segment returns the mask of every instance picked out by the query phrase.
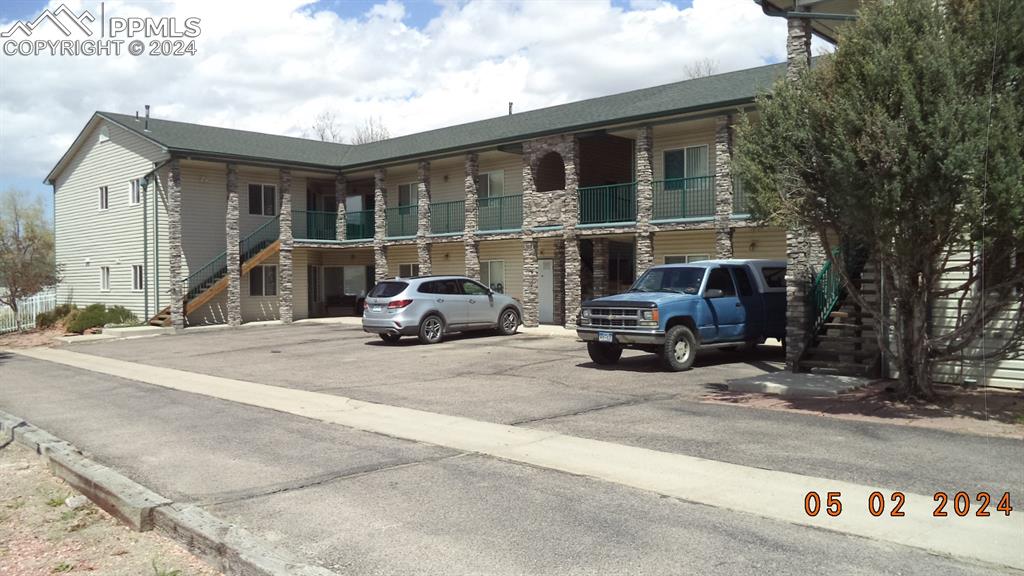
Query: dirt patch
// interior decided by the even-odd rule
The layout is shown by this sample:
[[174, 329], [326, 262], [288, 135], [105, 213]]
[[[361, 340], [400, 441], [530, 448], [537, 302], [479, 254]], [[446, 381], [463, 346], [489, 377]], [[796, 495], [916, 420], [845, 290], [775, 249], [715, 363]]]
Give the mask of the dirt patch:
[[140, 533], [134, 532], [86, 500], [74, 509], [65, 502], [78, 494], [61, 480], [51, 475], [42, 460], [23, 447], [12, 444], [0, 450], [0, 532], [4, 535], [0, 543], [0, 574], [27, 576], [51, 576], [55, 574], [100, 574], [108, 576], [216, 576], [220, 574], [197, 559], [173, 542], [153, 532]]
[[938, 397], [934, 402], [905, 402], [898, 399], [889, 381], [878, 381], [857, 390], [831, 398], [784, 398], [766, 394], [733, 392], [725, 390], [711, 391], [701, 399], [706, 402], [723, 403], [766, 409], [788, 410], [847, 419], [932, 428], [953, 432], [1024, 439], [1024, 392], [984, 388], [967, 390], [956, 387], [941, 387], [937, 389]]
[[60, 344], [59, 337], [66, 335], [65, 331], [61, 328], [54, 327], [49, 329], [39, 330], [32, 330], [21, 332], [13, 332], [0, 335], [0, 349], [5, 348], [27, 348], [41, 346], [52, 346]]

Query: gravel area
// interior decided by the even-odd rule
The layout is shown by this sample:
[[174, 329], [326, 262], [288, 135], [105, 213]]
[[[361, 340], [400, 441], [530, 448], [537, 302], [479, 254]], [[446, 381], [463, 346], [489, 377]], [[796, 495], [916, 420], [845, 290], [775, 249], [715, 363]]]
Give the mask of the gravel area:
[[51, 576], [55, 574], [92, 574], [110, 576], [216, 576], [220, 573], [210, 568], [173, 542], [154, 532], [135, 533], [98, 508], [50, 473], [42, 460], [21, 445], [11, 444], [0, 450], [0, 547], [0, 574], [23, 576]]

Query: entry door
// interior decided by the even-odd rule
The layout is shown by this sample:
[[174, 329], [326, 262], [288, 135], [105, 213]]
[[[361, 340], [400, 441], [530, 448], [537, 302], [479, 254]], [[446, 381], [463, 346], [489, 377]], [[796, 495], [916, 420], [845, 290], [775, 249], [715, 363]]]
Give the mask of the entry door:
[[541, 323], [554, 323], [553, 266], [553, 259], [541, 259], [539, 262], [538, 302], [539, 312], [539, 319]]

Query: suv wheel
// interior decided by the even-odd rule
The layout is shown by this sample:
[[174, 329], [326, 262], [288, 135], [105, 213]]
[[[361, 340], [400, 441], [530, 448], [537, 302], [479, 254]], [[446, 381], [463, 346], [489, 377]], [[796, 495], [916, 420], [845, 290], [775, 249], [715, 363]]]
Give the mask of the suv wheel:
[[685, 371], [690, 369], [694, 361], [697, 350], [696, 340], [693, 333], [687, 326], [677, 325], [669, 329], [666, 333], [665, 340], [661, 353], [662, 362], [667, 369], [674, 371]]
[[390, 344], [395, 344], [400, 340], [401, 336], [398, 334], [393, 334], [383, 333], [378, 335], [385, 343]]
[[441, 318], [436, 315], [430, 315], [423, 319], [420, 325], [418, 337], [419, 341], [424, 344], [432, 344], [439, 343], [442, 338], [444, 330], [444, 324]]
[[500, 316], [497, 329], [500, 334], [506, 336], [515, 334], [519, 325], [519, 317], [515, 310], [510, 308], [503, 311]]
[[599, 365], [611, 365], [616, 364], [619, 360], [623, 350], [621, 346], [613, 344], [594, 342], [587, 342], [587, 350], [592, 361]]

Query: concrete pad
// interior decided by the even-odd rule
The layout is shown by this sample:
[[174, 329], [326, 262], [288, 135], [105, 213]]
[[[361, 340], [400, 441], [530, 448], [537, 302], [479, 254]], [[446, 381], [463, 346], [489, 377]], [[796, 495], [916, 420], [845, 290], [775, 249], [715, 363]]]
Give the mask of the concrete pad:
[[771, 394], [787, 397], [831, 397], [854, 390], [871, 382], [871, 379], [849, 376], [808, 373], [797, 373], [781, 371], [746, 378], [727, 380], [726, 385], [730, 391], [741, 392]]
[[[1024, 515], [958, 518], [956, 522], [932, 516], [932, 496], [906, 492], [906, 517], [880, 520], [856, 503], [866, 503], [870, 494], [884, 488], [749, 467], [553, 433], [484, 422], [418, 410], [368, 403], [338, 396], [238, 381], [164, 368], [142, 366], [132, 363], [56, 349], [27, 349], [18, 354], [170, 388], [313, 418], [362, 430], [460, 450], [476, 452], [519, 463], [585, 476], [736, 512], [870, 538], [1024, 570], [1024, 550], [1016, 546], [1024, 529]], [[804, 496], [811, 491], [840, 491], [850, 504], [840, 517], [808, 516], [803, 507]]]
[[97, 334], [75, 335], [57, 337], [56, 340], [66, 343], [82, 343], [117, 339], [118, 336], [102, 333]]
[[147, 336], [165, 334], [174, 334], [176, 330], [172, 327], [148, 326], [135, 326], [129, 327], [103, 328], [103, 334], [120, 338]]

